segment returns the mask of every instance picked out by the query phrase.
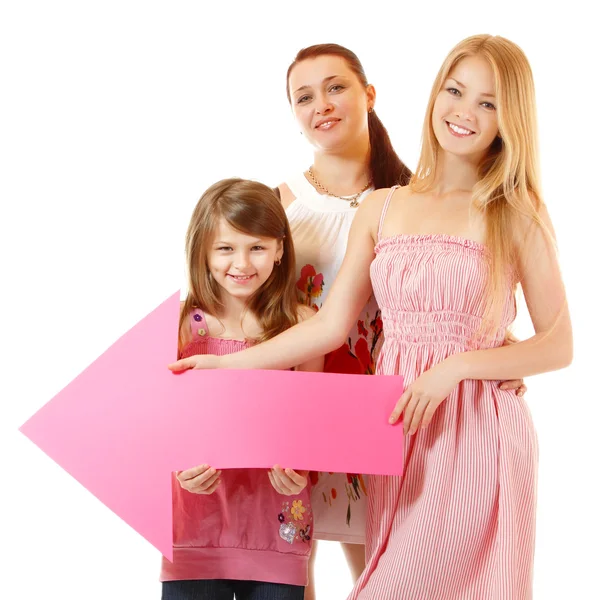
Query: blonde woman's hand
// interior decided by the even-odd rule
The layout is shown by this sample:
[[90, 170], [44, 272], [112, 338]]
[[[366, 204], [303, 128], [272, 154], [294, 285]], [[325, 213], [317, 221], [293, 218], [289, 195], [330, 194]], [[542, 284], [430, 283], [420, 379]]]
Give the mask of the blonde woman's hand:
[[183, 471], [177, 472], [176, 476], [179, 483], [182, 488], [192, 493], [209, 495], [213, 493], [221, 483], [220, 476], [221, 472], [205, 464]]
[[523, 379], [519, 379], [517, 380], [512, 380], [504, 381], [499, 384], [499, 388], [503, 390], [515, 390], [518, 397], [523, 397], [527, 390], [527, 386], [525, 384]]
[[300, 493], [307, 486], [308, 480], [308, 475], [309, 471], [301, 471], [297, 472], [291, 469], [283, 469], [280, 465], [275, 465], [268, 473], [269, 478], [274, 489], [279, 493], [285, 495], [295, 495]]
[[168, 365], [168, 369], [174, 372], [182, 372], [191, 369], [214, 369], [219, 368], [219, 357], [214, 355], [194, 355], [187, 358], [181, 359]]
[[461, 380], [456, 369], [450, 360], [446, 360], [426, 371], [405, 389], [389, 419], [390, 423], [395, 424], [403, 414], [404, 434], [414, 434], [419, 427], [425, 428], [429, 425], [438, 407], [452, 392]]

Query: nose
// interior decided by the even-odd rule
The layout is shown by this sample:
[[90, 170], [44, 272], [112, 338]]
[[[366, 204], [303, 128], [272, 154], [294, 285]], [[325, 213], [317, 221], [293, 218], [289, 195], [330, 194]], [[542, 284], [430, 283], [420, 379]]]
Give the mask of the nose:
[[317, 98], [316, 107], [316, 113], [320, 115], [324, 115], [329, 113], [334, 109], [331, 103], [326, 97], [322, 96]]
[[235, 254], [234, 260], [233, 264], [236, 269], [242, 271], [250, 266], [250, 254], [246, 251], [240, 251]]
[[459, 119], [467, 121], [473, 121], [475, 117], [474, 118], [474, 113], [470, 106], [464, 102], [458, 102], [453, 108], [453, 114]]

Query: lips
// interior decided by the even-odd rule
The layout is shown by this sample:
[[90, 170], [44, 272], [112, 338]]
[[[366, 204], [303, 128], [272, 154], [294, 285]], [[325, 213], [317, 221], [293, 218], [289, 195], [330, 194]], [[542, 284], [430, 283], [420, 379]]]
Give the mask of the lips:
[[468, 137], [475, 134], [475, 132], [465, 127], [457, 125], [446, 120], [447, 127], [451, 134], [457, 137]]
[[315, 124], [315, 129], [322, 130], [328, 130], [335, 126], [336, 124], [340, 122], [340, 119], [331, 117], [326, 119], [322, 119]]
[[248, 275], [237, 275], [229, 274], [228, 272], [227, 277], [229, 278], [233, 281], [240, 284], [245, 284], [249, 282], [255, 277], [256, 277], [256, 274]]

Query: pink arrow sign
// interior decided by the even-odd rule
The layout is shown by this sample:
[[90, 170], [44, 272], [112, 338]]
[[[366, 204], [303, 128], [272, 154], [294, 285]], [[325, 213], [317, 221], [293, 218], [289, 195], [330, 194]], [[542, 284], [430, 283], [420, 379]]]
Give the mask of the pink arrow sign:
[[176, 293], [130, 330], [22, 426], [20, 430], [99, 499], [171, 560], [172, 556], [172, 527], [171, 472], [207, 462], [217, 468], [267, 468], [277, 463], [297, 469], [374, 474], [401, 474], [403, 462], [402, 427], [388, 425], [387, 419], [402, 391], [402, 378], [277, 371], [189, 371], [176, 376], [165, 367], [175, 358], [180, 293]]

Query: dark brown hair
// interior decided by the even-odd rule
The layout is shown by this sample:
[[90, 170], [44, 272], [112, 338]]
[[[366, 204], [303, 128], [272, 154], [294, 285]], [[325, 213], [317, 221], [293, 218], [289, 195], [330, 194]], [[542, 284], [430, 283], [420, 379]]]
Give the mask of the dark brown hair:
[[262, 331], [261, 337], [255, 341], [262, 342], [286, 330], [298, 322], [298, 303], [295, 290], [295, 257], [290, 228], [284, 209], [271, 188], [255, 181], [233, 178], [219, 181], [206, 190], [195, 207], [186, 234], [186, 260], [188, 279], [188, 294], [181, 311], [179, 330], [179, 343], [181, 347], [186, 320], [193, 308], [198, 308], [218, 318], [223, 307], [221, 286], [212, 278], [208, 265], [208, 252], [220, 219], [224, 218], [230, 226], [245, 234], [283, 240], [283, 254], [280, 264], [275, 266], [268, 280], [249, 298], [247, 307], [257, 319]]
[[[379, 118], [374, 111], [368, 113], [368, 121], [370, 148], [370, 175], [375, 189], [391, 187], [395, 185], [407, 185], [410, 180], [412, 173], [397, 155], [391, 143], [388, 132]], [[289, 87], [289, 79], [291, 72], [295, 65], [304, 60], [329, 55], [343, 58], [365, 88], [369, 85], [364, 69], [357, 56], [350, 50], [337, 44], [318, 44], [300, 50], [292, 63], [288, 68], [286, 80], [287, 99], [291, 104], [291, 97]]]

